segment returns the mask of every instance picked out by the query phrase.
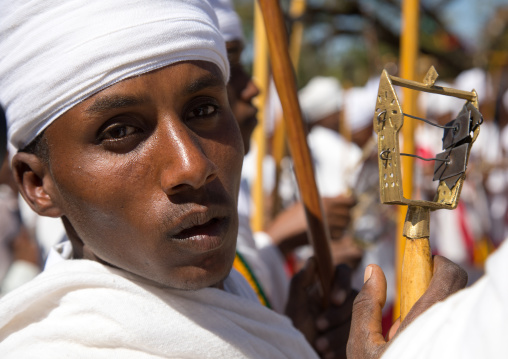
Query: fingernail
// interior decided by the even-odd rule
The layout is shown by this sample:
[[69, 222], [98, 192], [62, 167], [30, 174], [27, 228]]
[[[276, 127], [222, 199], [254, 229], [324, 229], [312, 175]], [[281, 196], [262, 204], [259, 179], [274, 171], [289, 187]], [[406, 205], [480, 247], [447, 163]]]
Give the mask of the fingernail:
[[366, 270], [365, 268], [364, 277], [364, 283], [369, 279], [370, 279], [372, 272], [372, 268], [371, 266], [367, 266]]
[[327, 349], [329, 345], [328, 340], [325, 338], [320, 338], [316, 340], [316, 349], [319, 351], [323, 351]]
[[342, 290], [338, 290], [334, 295], [334, 303], [337, 305], [342, 305], [344, 302], [347, 296], [346, 291], [341, 289]]
[[327, 329], [329, 325], [328, 322], [328, 320], [322, 317], [316, 320], [316, 325], [318, 329], [319, 330], [323, 331]]

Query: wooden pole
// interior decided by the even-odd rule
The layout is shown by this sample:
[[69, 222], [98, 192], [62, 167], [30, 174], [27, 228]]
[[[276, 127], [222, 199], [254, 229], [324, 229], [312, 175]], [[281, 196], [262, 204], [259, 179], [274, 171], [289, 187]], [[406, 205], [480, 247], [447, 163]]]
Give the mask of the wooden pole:
[[[272, 144], [272, 153], [276, 167], [275, 182], [275, 186], [273, 194], [273, 200], [272, 217], [274, 217], [278, 214], [282, 207], [279, 195], [279, 184], [281, 173], [281, 161], [286, 155], [286, 128], [284, 118], [279, 118], [274, 129], [274, 134]], [[293, 22], [289, 43], [289, 51], [294, 70], [297, 72], [300, 56], [303, 33], [303, 24], [300, 18], [305, 13], [306, 5], [306, 0], [292, 0], [289, 12], [292, 19], [296, 19]]]
[[322, 205], [315, 181], [310, 153], [306, 140], [301, 110], [298, 101], [296, 81], [288, 50], [287, 35], [279, 2], [274, 0], [259, 0], [260, 7], [263, 15], [266, 27], [270, 29], [267, 33], [273, 77], [281, 101], [287, 128], [288, 141], [294, 164], [294, 168], [307, 218], [309, 239], [313, 246], [324, 305], [328, 305], [328, 300], [333, 280], [333, 267], [329, 244], [330, 237], [323, 213]]
[[401, 300], [400, 304], [401, 320], [404, 320], [406, 316], [412, 307], [425, 291], [428, 287], [432, 276], [432, 272], [433, 264], [429, 240], [430, 229], [429, 225], [430, 219], [430, 209], [422, 207], [414, 206], [409, 205], [407, 209], [407, 213], [404, 225], [403, 233], [406, 238], [403, 259], [401, 275]]
[[253, 67], [253, 79], [260, 92], [258, 96], [254, 99], [254, 103], [259, 110], [257, 116], [258, 124], [253, 134], [256, 152], [256, 176], [252, 188], [252, 195], [254, 206], [254, 210], [251, 219], [251, 227], [254, 232], [264, 230], [264, 201], [263, 178], [263, 161], [266, 151], [266, 132], [265, 109], [269, 84], [268, 48], [265, 27], [259, 6], [256, 1], [254, 4], [254, 49], [255, 59]]
[[[404, 309], [408, 311], [414, 303], [408, 303], [406, 298], [414, 288], [411, 289], [412, 276], [407, 270], [416, 264], [423, 262], [417, 258], [420, 253], [426, 253], [424, 247], [428, 248], [428, 237], [417, 241], [398, 235], [396, 249], [396, 284], [397, 292], [394, 310], [394, 318], [406, 316], [407, 312], [401, 313], [400, 303], [405, 302]], [[403, 0], [402, 5], [402, 14], [403, 18], [401, 32], [401, 77], [412, 81], [416, 80], [416, 68], [419, 45], [419, 0]], [[403, 182], [403, 193], [406, 198], [411, 198], [413, 190], [413, 175], [414, 161], [412, 157], [402, 156]], [[414, 121], [406, 120], [402, 128], [403, 142], [402, 152], [411, 154], [415, 153], [414, 136]], [[407, 88], [403, 88], [403, 112], [409, 114], [416, 113], [416, 92]], [[406, 211], [411, 210], [400, 205], [399, 214], [398, 234], [403, 233], [406, 220]], [[404, 251], [408, 242], [405, 241], [410, 241], [410, 252], [404, 256]], [[405, 261], [406, 273], [402, 274], [403, 256]], [[404, 287], [404, 298], [401, 298], [402, 293], [401, 287]], [[428, 268], [423, 268], [422, 272], [427, 272]]]

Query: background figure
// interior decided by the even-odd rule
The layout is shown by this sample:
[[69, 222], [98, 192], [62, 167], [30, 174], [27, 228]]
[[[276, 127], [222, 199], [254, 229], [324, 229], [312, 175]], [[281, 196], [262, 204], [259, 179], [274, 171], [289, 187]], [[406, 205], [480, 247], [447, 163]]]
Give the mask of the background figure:
[[354, 288], [361, 288], [363, 281], [363, 274], [366, 267], [370, 264], [376, 264], [383, 268], [386, 276], [388, 289], [386, 304], [383, 311], [384, 315], [383, 322], [385, 329], [390, 327], [392, 320], [392, 307], [394, 300], [395, 284], [394, 261], [395, 216], [397, 209], [393, 206], [387, 206], [380, 203], [379, 194], [379, 173], [377, 151], [377, 140], [373, 128], [373, 116], [375, 108], [379, 82], [379, 77], [373, 77], [362, 87], [353, 87], [346, 92], [345, 101], [345, 113], [344, 120], [350, 131], [352, 140], [362, 149], [362, 156], [358, 164], [358, 173], [352, 186], [358, 204], [354, 209], [351, 230], [354, 240], [362, 246], [364, 253], [362, 260], [354, 274], [353, 281]]
[[38, 247], [22, 224], [19, 212], [17, 196], [18, 191], [10, 167], [10, 156], [7, 147], [7, 127], [5, 113], [0, 106], [0, 296], [1, 296], [34, 278], [40, 271], [40, 256]]
[[40, 265], [41, 261], [39, 247], [23, 224], [19, 213], [17, 189], [9, 164], [9, 154], [8, 151], [0, 169], [0, 296], [9, 292], [34, 278], [41, 270]]

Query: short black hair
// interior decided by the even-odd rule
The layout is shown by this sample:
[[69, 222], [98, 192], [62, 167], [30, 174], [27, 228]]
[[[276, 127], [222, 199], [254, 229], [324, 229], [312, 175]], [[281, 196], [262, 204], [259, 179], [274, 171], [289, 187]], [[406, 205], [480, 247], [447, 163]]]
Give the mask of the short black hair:
[[19, 150], [19, 152], [23, 152], [33, 154], [40, 158], [44, 163], [49, 163], [49, 147], [45, 136], [43, 131], [33, 140], [26, 146], [22, 149]]

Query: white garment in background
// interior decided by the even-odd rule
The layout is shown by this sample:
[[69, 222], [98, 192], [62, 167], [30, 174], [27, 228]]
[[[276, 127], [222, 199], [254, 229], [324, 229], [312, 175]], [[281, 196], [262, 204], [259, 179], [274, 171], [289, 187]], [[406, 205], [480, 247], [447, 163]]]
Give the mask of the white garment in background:
[[261, 305], [248, 285], [238, 273], [233, 271], [225, 282], [225, 290], [206, 288], [195, 291], [187, 291], [156, 287], [146, 280], [128, 273], [89, 260], [65, 260], [53, 265], [31, 282], [0, 299], [0, 352], [3, 359], [39, 358], [222, 358], [318, 358], [300, 332], [293, 328], [288, 318], [279, 315]]
[[321, 126], [314, 126], [307, 137], [309, 146], [314, 164], [317, 184], [320, 195], [324, 197], [332, 197], [346, 192], [355, 181], [354, 179], [355, 173], [359, 170], [358, 166], [362, 153], [358, 146], [345, 140], [341, 135], [336, 132]]
[[18, 212], [18, 203], [16, 195], [9, 186], [2, 184], [0, 187], [0, 296], [2, 296], [27, 282], [40, 273], [40, 268], [36, 265], [27, 261], [19, 259], [15, 259], [13, 253], [13, 242], [19, 234], [21, 223]]
[[507, 338], [508, 328], [508, 243], [506, 239], [504, 244], [493, 254], [489, 258], [486, 264], [486, 274], [472, 286], [457, 293], [443, 302], [434, 305], [419, 317], [396, 338], [382, 357], [384, 359], [407, 358], [416, 359], [420, 358], [447, 359], [459, 358], [463, 359], [494, 358], [508, 358], [508, 342]]
[[286, 303], [288, 298], [289, 286], [289, 277], [286, 272], [284, 258], [277, 247], [273, 245], [270, 237], [264, 232], [253, 234], [250, 225], [251, 202], [250, 189], [247, 179], [242, 178], [239, 194], [238, 205], [239, 227], [237, 239], [237, 250], [243, 257], [247, 263], [261, 286], [263, 291], [267, 297], [272, 309], [279, 313], [284, 313]]
[[2, 184], [0, 186], [0, 284], [8, 272], [11, 265], [14, 259], [12, 253], [12, 242], [19, 231], [20, 225], [19, 217], [17, 216], [18, 206], [15, 195], [9, 186]]

